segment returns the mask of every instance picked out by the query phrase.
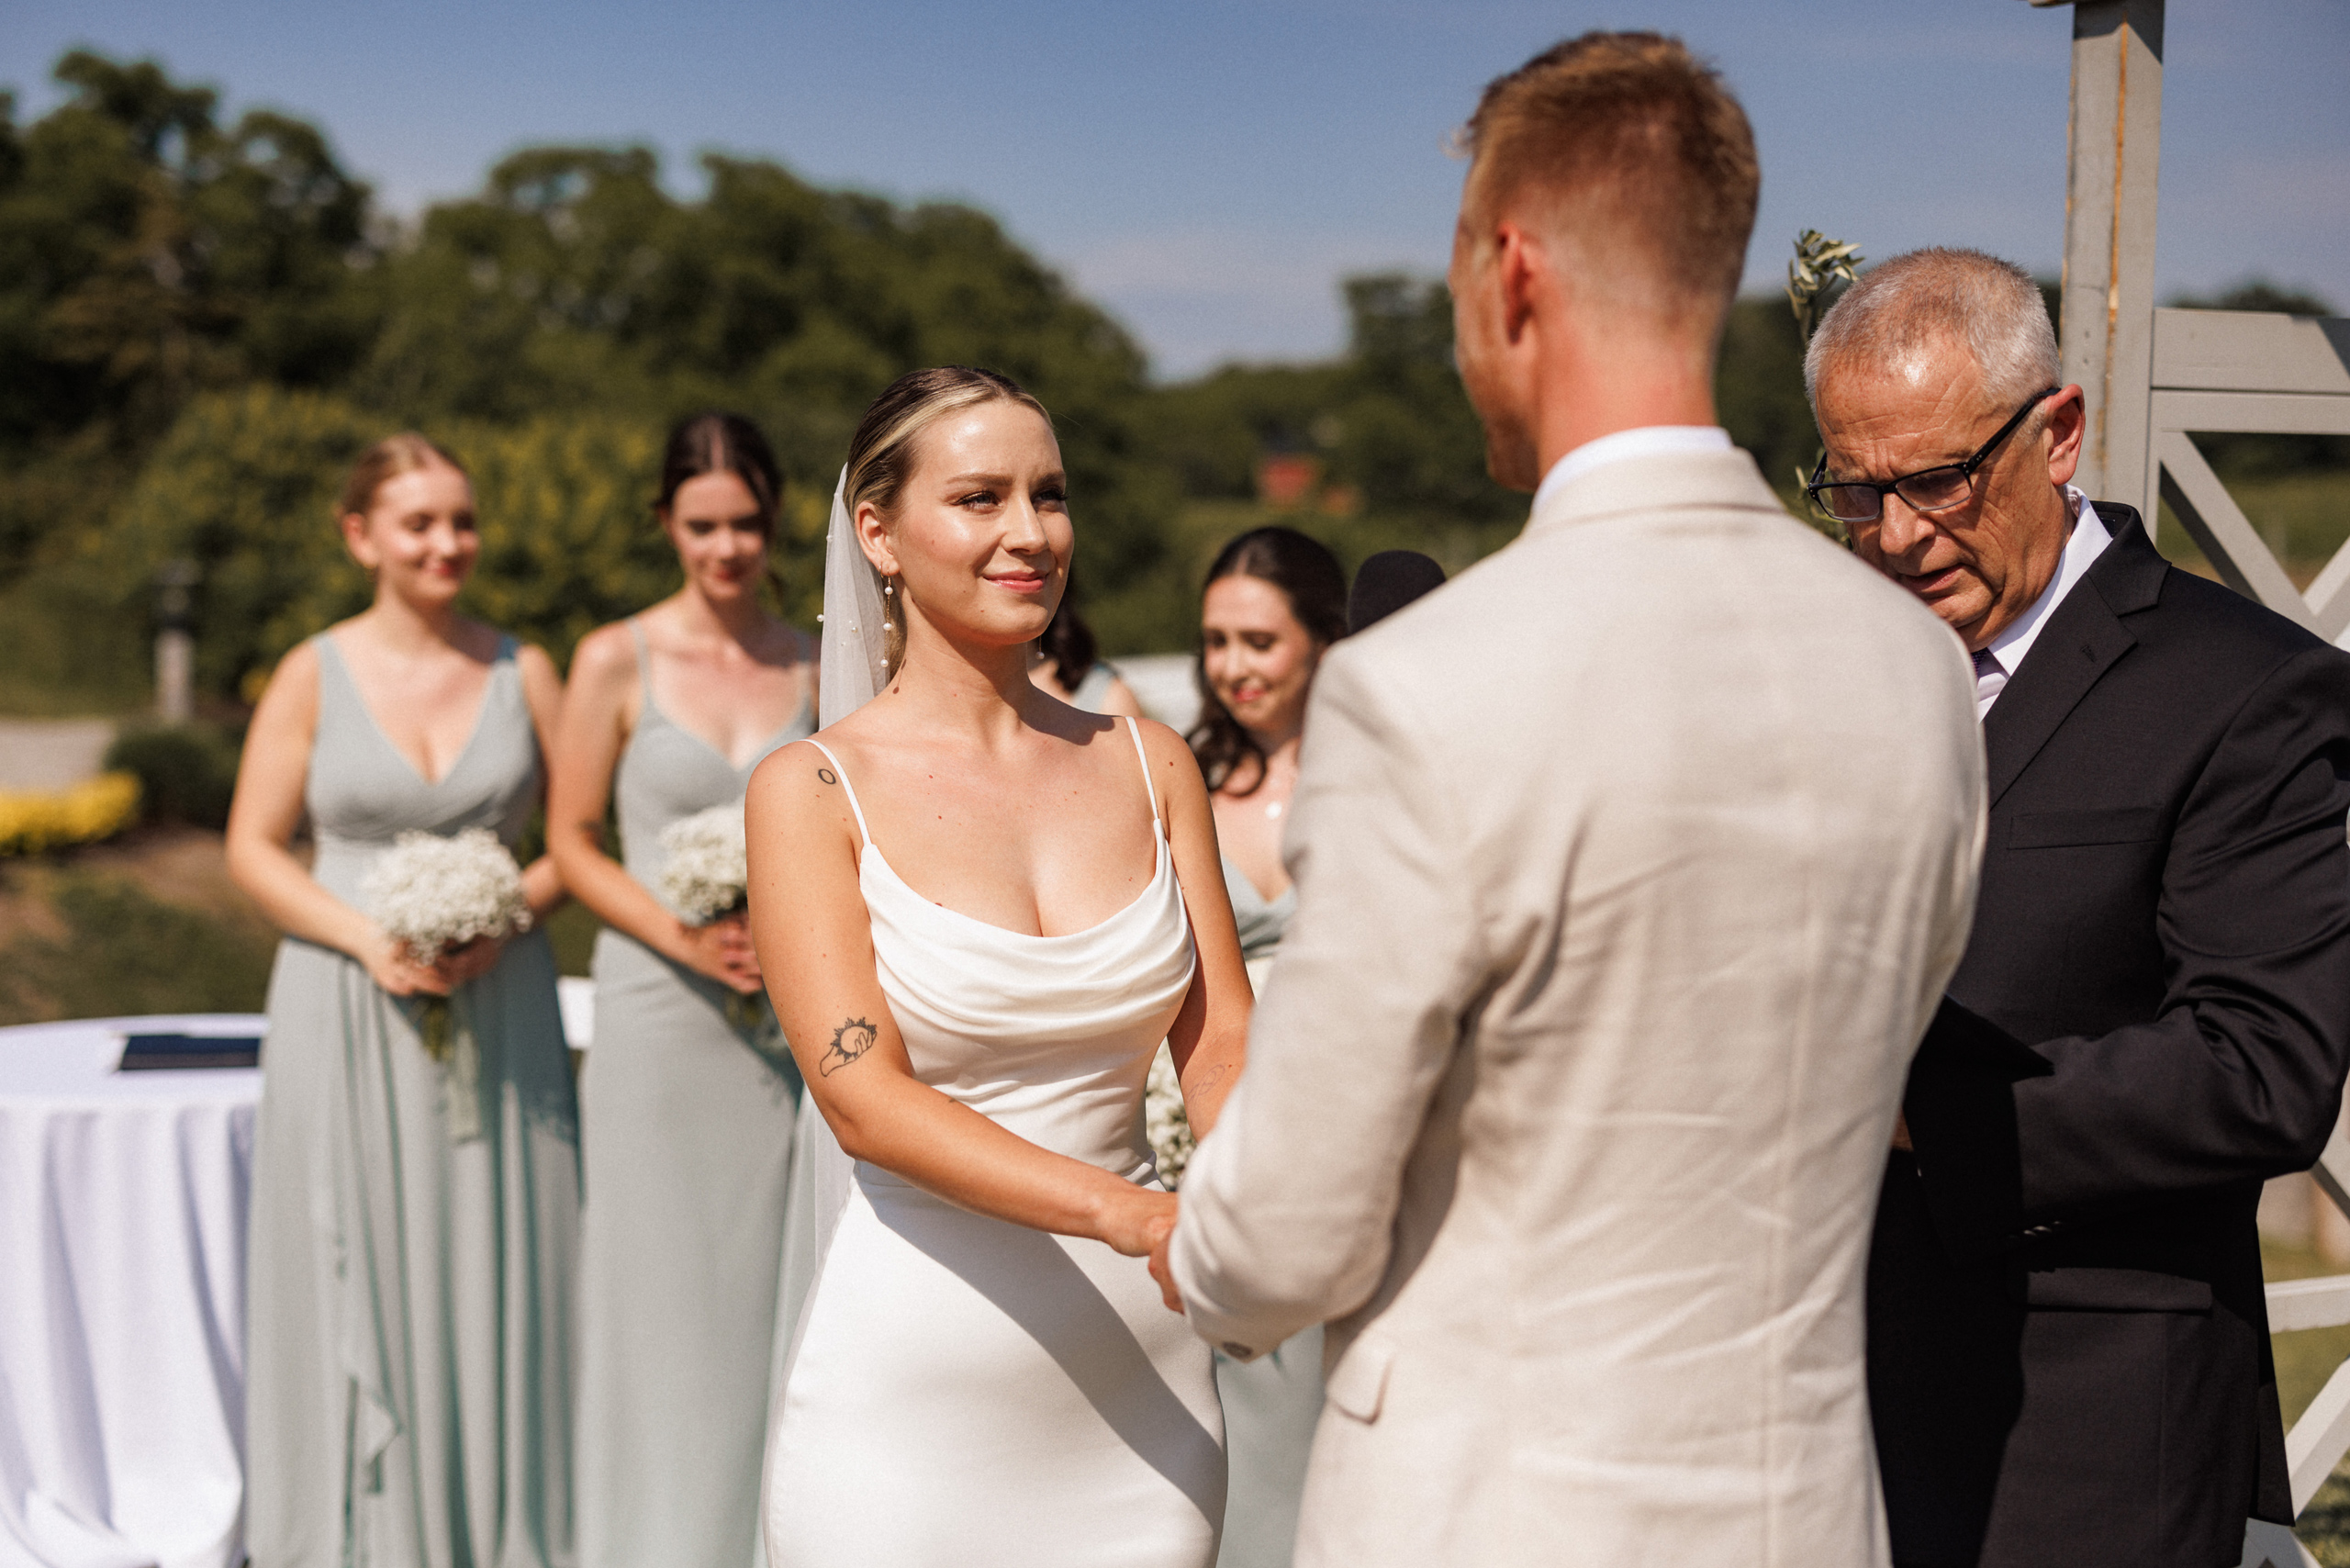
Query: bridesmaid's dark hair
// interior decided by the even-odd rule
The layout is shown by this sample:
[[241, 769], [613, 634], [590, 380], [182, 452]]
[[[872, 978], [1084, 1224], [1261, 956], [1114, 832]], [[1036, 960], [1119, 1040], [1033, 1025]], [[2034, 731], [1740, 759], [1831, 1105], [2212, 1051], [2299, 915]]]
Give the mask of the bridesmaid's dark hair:
[[1065, 592], [1053, 618], [1039, 639], [1040, 652], [1053, 666], [1056, 678], [1063, 689], [1071, 694], [1100, 660], [1097, 639], [1075, 608], [1073, 584]]
[[760, 509], [764, 532], [771, 538], [783, 491], [781, 475], [767, 441], [749, 419], [731, 411], [709, 411], [688, 418], [674, 428], [666, 445], [657, 497], [654, 504], [656, 513], [666, 515], [678, 489], [690, 479], [719, 472], [732, 473], [746, 486]]
[[[1229, 576], [1248, 576], [1269, 583], [1284, 594], [1293, 614], [1319, 647], [1326, 648], [1347, 634], [1347, 585], [1344, 571], [1329, 549], [1309, 536], [1287, 526], [1269, 526], [1247, 532], [1227, 543], [1215, 557], [1203, 580], [1203, 589]], [[1266, 759], [1260, 747], [1215, 694], [1205, 668], [1205, 644], [1203, 637], [1195, 653], [1195, 682], [1201, 700], [1201, 718], [1186, 737], [1211, 790], [1224, 790], [1247, 766], [1253, 766], [1254, 777], [1237, 795], [1252, 794], [1263, 782]]]

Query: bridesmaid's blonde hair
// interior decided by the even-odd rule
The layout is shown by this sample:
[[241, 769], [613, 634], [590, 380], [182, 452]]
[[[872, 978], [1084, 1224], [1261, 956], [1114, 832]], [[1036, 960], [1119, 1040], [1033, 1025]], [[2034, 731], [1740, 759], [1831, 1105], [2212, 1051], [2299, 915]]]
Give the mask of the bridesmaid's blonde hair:
[[380, 486], [397, 475], [442, 464], [465, 476], [465, 466], [451, 454], [419, 432], [402, 431], [377, 441], [362, 454], [350, 472], [341, 489], [338, 518], [369, 512]]
[[[1004, 399], [1030, 409], [1051, 426], [1050, 415], [1037, 400], [1010, 378], [990, 370], [949, 365], [912, 372], [893, 382], [869, 407], [851, 441], [844, 485], [844, 504], [852, 517], [867, 501], [885, 518], [892, 516], [918, 461], [917, 439], [925, 429], [946, 414]], [[890, 615], [891, 628], [885, 641], [886, 678], [893, 678], [905, 651], [904, 616]]]

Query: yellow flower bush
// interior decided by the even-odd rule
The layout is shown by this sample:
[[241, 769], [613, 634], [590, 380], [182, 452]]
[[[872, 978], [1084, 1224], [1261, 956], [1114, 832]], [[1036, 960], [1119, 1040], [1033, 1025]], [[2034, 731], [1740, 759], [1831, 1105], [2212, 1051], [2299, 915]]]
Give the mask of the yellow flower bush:
[[139, 779], [129, 772], [110, 772], [93, 778], [61, 792], [0, 792], [0, 855], [25, 855], [109, 838], [130, 824], [137, 818], [140, 791]]

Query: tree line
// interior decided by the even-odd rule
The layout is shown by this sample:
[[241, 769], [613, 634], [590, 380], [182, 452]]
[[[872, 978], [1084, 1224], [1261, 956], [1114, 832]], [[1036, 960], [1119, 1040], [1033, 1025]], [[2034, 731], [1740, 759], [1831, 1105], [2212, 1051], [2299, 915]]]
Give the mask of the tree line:
[[[53, 70], [63, 101], [28, 124], [0, 94], [0, 629], [20, 655], [17, 685], [0, 680], [0, 703], [39, 683], [111, 689], [139, 683], [153, 574], [168, 560], [198, 565], [199, 685], [219, 700], [247, 693], [291, 643], [362, 602], [365, 588], [329, 526], [340, 471], [366, 442], [396, 428], [420, 427], [453, 448], [475, 472], [485, 540], [475, 608], [565, 657], [579, 633], [674, 587], [675, 566], [649, 518], [659, 438], [671, 420], [710, 406], [741, 409], [768, 431], [790, 486], [779, 542], [788, 614], [812, 622], [830, 485], [861, 409], [898, 373], [930, 363], [984, 364], [1018, 378], [1053, 410], [1069, 465], [1082, 542], [1078, 578], [1086, 610], [1112, 651], [1181, 644], [1200, 564], [1181, 544], [1185, 509], [1252, 500], [1274, 462], [1303, 484], [1286, 503], [1346, 557], [1414, 542], [1460, 566], [1514, 534], [1526, 503], [1485, 477], [1481, 431], [1452, 371], [1449, 303], [1440, 281], [1390, 274], [1346, 280], [1349, 343], [1329, 363], [1229, 366], [1181, 385], [1155, 386], [1133, 338], [976, 208], [814, 187], [773, 161], [705, 154], [699, 196], [675, 196], [645, 148], [535, 147], [498, 162], [477, 192], [397, 221], [341, 164], [320, 127], [265, 109], [227, 118], [213, 89], [174, 81], [162, 66], [72, 51]], [[1727, 334], [1719, 391], [1725, 421], [1783, 488], [1815, 450], [1791, 317], [1775, 297], [1740, 301]]]

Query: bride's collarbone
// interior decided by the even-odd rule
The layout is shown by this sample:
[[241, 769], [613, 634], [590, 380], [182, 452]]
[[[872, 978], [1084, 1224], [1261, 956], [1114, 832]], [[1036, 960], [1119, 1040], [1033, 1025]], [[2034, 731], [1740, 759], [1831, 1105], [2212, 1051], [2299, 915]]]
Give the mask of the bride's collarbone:
[[945, 765], [860, 788], [873, 840], [900, 880], [931, 904], [1027, 935], [1058, 935], [1089, 929], [1126, 907], [1157, 872], [1158, 848], [1152, 814], [1131, 756], [1121, 790], [1094, 778], [1035, 780], [987, 779]]

